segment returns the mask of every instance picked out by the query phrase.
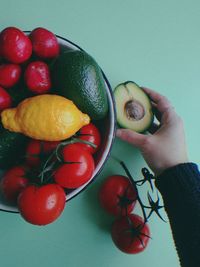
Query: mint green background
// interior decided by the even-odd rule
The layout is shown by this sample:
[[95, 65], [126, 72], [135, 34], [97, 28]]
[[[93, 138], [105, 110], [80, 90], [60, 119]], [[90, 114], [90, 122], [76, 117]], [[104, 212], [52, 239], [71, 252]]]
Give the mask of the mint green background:
[[[8, 26], [16, 26], [25, 30], [29, 30], [39, 26], [47, 27], [54, 32], [71, 40], [78, 44], [95, 57], [107, 75], [113, 87], [125, 80], [133, 80], [141, 85], [148, 86], [168, 96], [185, 122], [188, 147], [191, 161], [199, 161], [199, 144], [198, 140], [200, 128], [199, 124], [200, 72], [200, 4], [199, 0], [108, 0], [72, 0], [44, 1], [40, 0], [28, 1], [0, 0], [1, 17], [0, 17], [1, 29]], [[50, 267], [68, 266], [73, 267], [130, 267], [134, 266], [143, 267], [158, 267], [179, 266], [177, 257], [174, 247], [169, 225], [161, 222], [153, 215], [150, 225], [153, 239], [144, 253], [137, 255], [127, 255], [120, 252], [114, 247], [109, 234], [109, 230], [112, 219], [103, 212], [98, 205], [97, 194], [100, 184], [107, 175], [124, 172], [111, 158], [107, 163], [104, 170], [95, 182], [83, 193], [68, 203], [62, 217], [54, 223], [45, 227], [35, 227], [23, 221], [19, 215], [0, 213], [0, 265], [4, 267], [16, 266], [33, 267], [37, 266]], [[116, 139], [111, 155], [123, 157], [135, 177], [140, 177], [139, 171], [145, 164], [138, 151], [127, 144]], [[141, 194], [145, 197], [145, 189], [141, 189]]]

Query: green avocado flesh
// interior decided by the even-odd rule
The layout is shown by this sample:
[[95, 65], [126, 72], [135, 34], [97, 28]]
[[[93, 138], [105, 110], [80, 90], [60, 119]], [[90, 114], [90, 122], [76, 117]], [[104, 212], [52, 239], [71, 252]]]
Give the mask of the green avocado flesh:
[[128, 81], [129, 82], [122, 83], [117, 86], [114, 91], [114, 95], [116, 104], [117, 122], [121, 127], [133, 130], [137, 132], [143, 132], [147, 130], [151, 125], [153, 121], [154, 115], [153, 115], [151, 102], [149, 98], [143, 90], [136, 84], [134, 82]]
[[100, 68], [94, 59], [89, 55], [85, 52], [79, 50], [75, 51], [71, 50], [63, 53], [57, 58], [52, 68], [52, 73], [54, 88], [56, 93], [65, 97], [73, 101], [76, 106], [83, 112], [88, 114], [92, 120], [97, 120], [101, 119], [105, 117], [108, 111], [108, 101], [107, 97], [106, 88], [103, 76]]

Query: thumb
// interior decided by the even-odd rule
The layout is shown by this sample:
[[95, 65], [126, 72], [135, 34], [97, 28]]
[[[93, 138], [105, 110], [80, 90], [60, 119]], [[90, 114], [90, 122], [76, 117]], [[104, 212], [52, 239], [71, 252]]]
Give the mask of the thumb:
[[139, 148], [141, 148], [143, 145], [147, 137], [148, 136], [132, 131], [134, 130], [126, 129], [117, 129], [116, 135], [121, 139], [128, 142], [129, 143]]

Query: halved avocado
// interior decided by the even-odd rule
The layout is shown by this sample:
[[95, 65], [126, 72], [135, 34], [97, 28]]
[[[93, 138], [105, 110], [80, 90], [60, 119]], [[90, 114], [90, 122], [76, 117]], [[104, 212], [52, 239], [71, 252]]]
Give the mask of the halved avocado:
[[147, 94], [135, 83], [131, 81], [126, 82], [122, 83], [117, 86], [114, 91], [114, 95], [116, 104], [117, 122], [121, 127], [126, 128], [133, 130], [137, 132], [143, 132], [147, 130], [151, 125], [153, 121], [154, 116], [153, 114], [151, 102]]

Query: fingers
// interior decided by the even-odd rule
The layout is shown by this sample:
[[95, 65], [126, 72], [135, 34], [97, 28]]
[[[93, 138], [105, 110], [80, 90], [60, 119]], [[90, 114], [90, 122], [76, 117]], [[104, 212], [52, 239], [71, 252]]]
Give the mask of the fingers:
[[155, 113], [155, 114], [157, 118], [161, 123], [162, 124], [169, 123], [173, 121], [174, 121], [177, 116], [177, 114], [174, 109], [169, 100], [164, 96], [148, 88], [146, 88], [142, 87], [143, 90], [148, 94], [150, 98], [153, 102], [153, 108], [158, 110]]
[[158, 103], [163, 97], [164, 99], [164, 96], [160, 94], [153, 90], [146, 87], [141, 87], [145, 92], [146, 93], [148, 94], [152, 101], [155, 101], [153, 102]]
[[162, 115], [160, 111], [158, 111], [157, 106], [153, 101], [152, 103], [152, 107], [153, 113], [158, 121], [161, 122]]
[[148, 95], [153, 102], [155, 102], [156, 106], [159, 112], [164, 113], [167, 109], [172, 108], [173, 108], [169, 100], [164, 96], [148, 88], [144, 87], [141, 88], [148, 94]]
[[155, 123], [153, 123], [149, 129], [148, 128], [148, 132], [151, 134], [154, 134], [160, 127], [161, 126]]
[[126, 141], [139, 148], [141, 148], [144, 144], [146, 140], [147, 136], [138, 133], [128, 129], [118, 129], [116, 134], [117, 136], [118, 137], [123, 140]]

